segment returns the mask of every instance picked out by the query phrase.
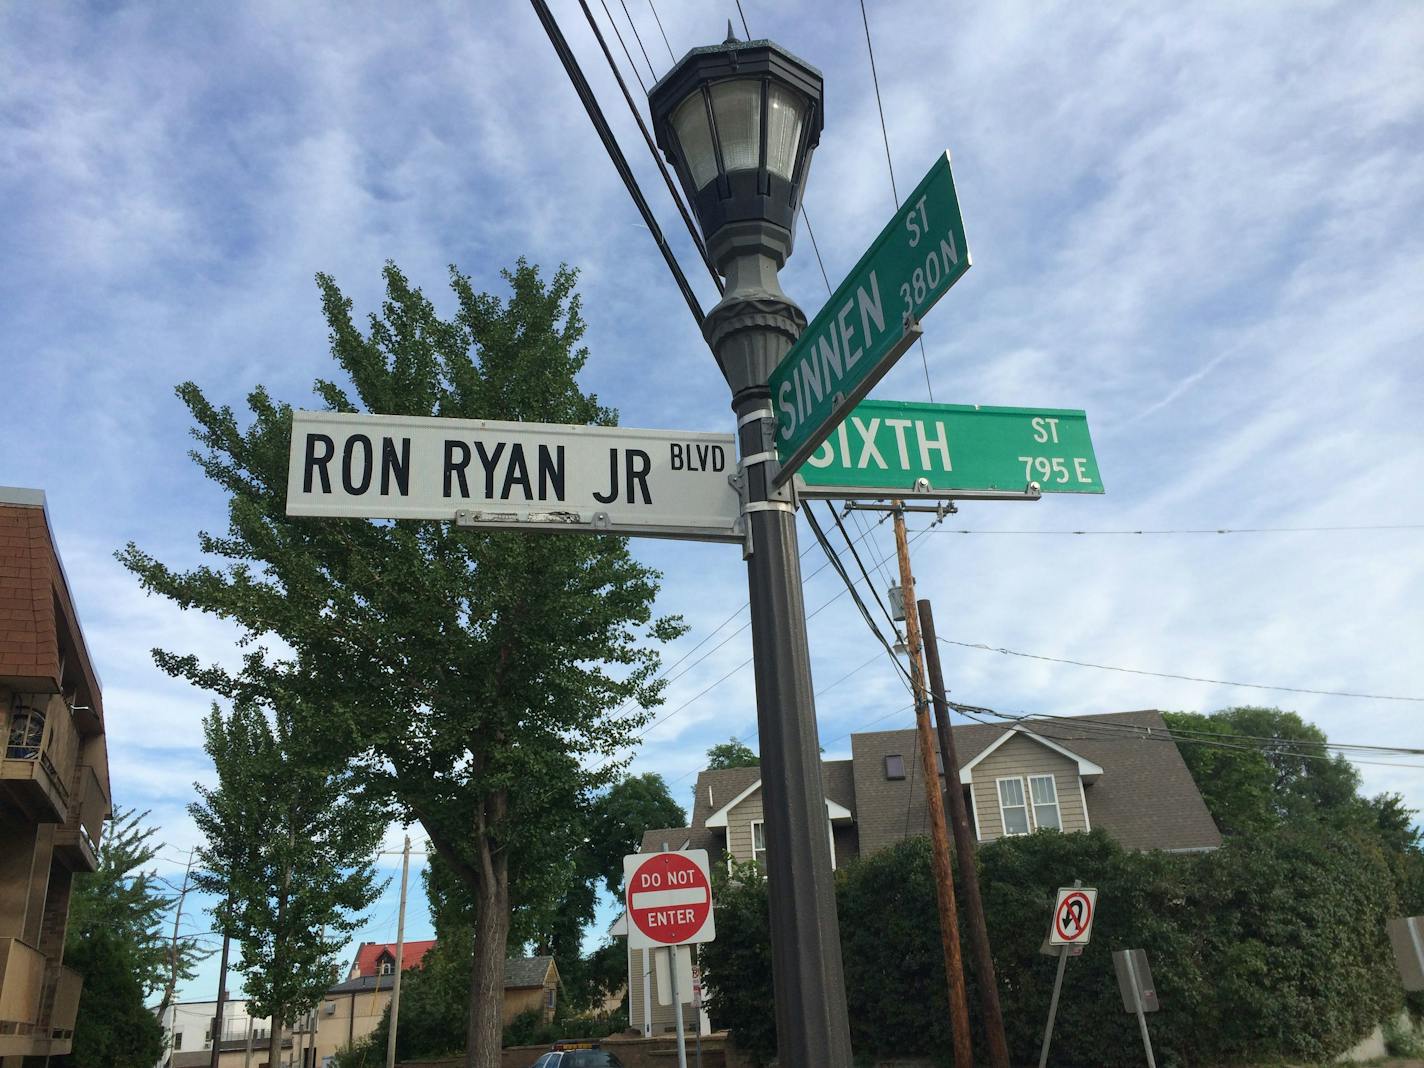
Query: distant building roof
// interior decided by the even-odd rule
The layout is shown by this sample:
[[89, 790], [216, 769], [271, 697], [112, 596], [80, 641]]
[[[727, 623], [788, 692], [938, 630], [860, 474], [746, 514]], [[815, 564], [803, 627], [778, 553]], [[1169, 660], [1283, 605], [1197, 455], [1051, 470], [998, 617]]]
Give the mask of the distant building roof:
[[[547, 956], [508, 959], [505, 963], [504, 984], [506, 989], [540, 987], [545, 984], [554, 958]], [[347, 994], [392, 989], [394, 975], [373, 974], [354, 977], [327, 989], [327, 995]], [[554, 966], [554, 976], [557, 982], [557, 967]], [[423, 943], [428, 946], [435, 943]], [[407, 943], [408, 950], [412, 943]]]
[[[508, 959], [505, 963], [505, 989], [519, 988], [542, 987], [545, 983], [554, 960], [551, 956], [538, 956], [529, 958]], [[557, 968], [554, 966], [555, 978], [557, 982]]]
[[[383, 954], [388, 955], [393, 967], [396, 956], [397, 943], [363, 943], [358, 947], [348, 979], [353, 979], [364, 976], [373, 976], [379, 973], [379, 962]], [[405, 941], [402, 957], [402, 970], [410, 970], [419, 965], [427, 952], [436, 945], [436, 940]]]

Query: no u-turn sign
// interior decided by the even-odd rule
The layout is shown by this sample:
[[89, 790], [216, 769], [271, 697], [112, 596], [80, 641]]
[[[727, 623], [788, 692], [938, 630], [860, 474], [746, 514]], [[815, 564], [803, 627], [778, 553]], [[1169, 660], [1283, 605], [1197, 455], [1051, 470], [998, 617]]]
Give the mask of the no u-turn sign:
[[1095, 888], [1065, 887], [1058, 890], [1048, 942], [1053, 945], [1084, 945], [1089, 942], [1092, 924], [1095, 912], [1097, 892]]
[[629, 948], [666, 946], [712, 941], [715, 937], [708, 857], [705, 849], [628, 855], [624, 858], [626, 902], [629, 920]]

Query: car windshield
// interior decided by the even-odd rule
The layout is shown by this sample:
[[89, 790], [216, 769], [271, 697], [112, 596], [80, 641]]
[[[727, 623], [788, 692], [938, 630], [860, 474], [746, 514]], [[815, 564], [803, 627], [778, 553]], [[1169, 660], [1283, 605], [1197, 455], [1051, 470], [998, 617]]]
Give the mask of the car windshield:
[[565, 1054], [560, 1068], [622, 1068], [621, 1062], [611, 1053], [600, 1050], [582, 1050], [569, 1052]]

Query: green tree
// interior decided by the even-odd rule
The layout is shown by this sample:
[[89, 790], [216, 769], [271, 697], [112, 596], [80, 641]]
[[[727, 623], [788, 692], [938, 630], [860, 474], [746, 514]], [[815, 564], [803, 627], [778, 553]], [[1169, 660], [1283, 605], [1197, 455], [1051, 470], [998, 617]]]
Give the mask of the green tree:
[[[656, 644], [683, 633], [680, 621], [651, 616], [659, 575], [631, 558], [625, 539], [610, 536], [507, 533], [428, 522], [292, 518], [285, 515], [291, 410], [257, 387], [246, 400], [253, 417], [246, 428], [189, 382], [177, 391], [197, 422], [198, 464], [230, 495], [228, 532], [200, 537], [201, 548], [228, 564], [175, 571], [132, 545], [118, 555], [148, 590], [238, 623], [248, 646], [240, 672], [205, 666], [189, 655], [156, 652], [161, 667], [226, 696], [285, 694], [308, 717], [299, 729], [320, 736], [332, 755], [358, 763], [372, 787], [395, 802], [402, 817], [420, 822], [438, 854], [471, 898], [475, 933], [468, 1019], [468, 1065], [489, 1068], [498, 1064], [504, 969], [512, 910], [558, 895], [557, 859], [571, 855], [585, 798], [612, 780], [616, 755], [632, 742], [662, 693]], [[612, 425], [617, 414], [577, 386], [587, 356], [574, 272], [561, 268], [549, 283], [522, 260], [504, 276], [512, 292], [508, 300], [475, 291], [468, 277], [451, 268], [456, 314], [445, 320], [391, 263], [385, 268], [386, 300], [364, 332], [353, 322], [351, 304], [328, 275], [318, 276], [334, 359], [350, 384], [319, 380], [315, 391], [332, 411]], [[268, 653], [271, 638], [291, 653]]]
[[594, 801], [591, 810], [589, 848], [594, 873], [603, 880], [609, 893], [617, 896], [622, 888], [624, 856], [635, 851], [647, 830], [668, 827], [680, 827], [686, 824], [686, 811], [673, 798], [663, 777], [655, 772], [622, 778]]
[[759, 756], [746, 745], [733, 736], [729, 741], [713, 745], [706, 752], [708, 770], [759, 766]]
[[98, 848], [96, 872], [76, 876], [72, 891], [64, 962], [85, 978], [71, 1054], [57, 1063], [84, 1068], [112, 1065], [147, 1068], [161, 1056], [163, 1031], [154, 1012], [144, 1007], [145, 999], [161, 988], [171, 995], [170, 979], [192, 979], [196, 964], [211, 954], [194, 937], [180, 936], [175, 942], [165, 931], [167, 916], [177, 901], [151, 868], [160, 847], [152, 841], [157, 829], [143, 824], [149, 813], [116, 808]]
[[1220, 829], [1227, 834], [1262, 832], [1299, 819], [1320, 819], [1355, 822], [1360, 815], [1357, 793], [1360, 781], [1357, 770], [1342, 756], [1332, 754], [1324, 746], [1328, 739], [1322, 731], [1292, 712], [1256, 707], [1236, 707], [1209, 714], [1178, 712], [1163, 716], [1180, 741], [1178, 747]]
[[684, 825], [686, 813], [673, 799], [663, 777], [655, 772], [623, 777], [592, 799], [587, 809], [584, 834], [567, 867], [568, 884], [546, 925], [547, 937], [537, 941], [537, 950], [554, 956], [560, 969], [568, 1004], [576, 1010], [590, 1009], [608, 991], [606, 970], [582, 954], [584, 936], [595, 917], [600, 881], [608, 893], [618, 898], [622, 889], [623, 857], [636, 849], [647, 829]]
[[[142, 1000], [169, 983], [175, 959], [175, 942], [165, 931], [165, 921], [178, 897], [165, 892], [163, 883], [151, 868], [160, 848], [152, 840], [158, 828], [143, 825], [150, 813], [118, 808], [108, 823], [97, 851], [97, 871], [78, 875], [73, 886], [66, 937], [67, 954], [101, 930], [117, 938], [139, 984]], [[196, 964], [212, 954], [193, 937], [180, 935], [176, 942], [176, 980], [192, 979]]]
[[293, 732], [290, 712], [280, 708], [271, 719], [254, 701], [241, 701], [225, 717], [216, 704], [204, 721], [205, 747], [217, 770], [218, 786], [195, 785], [200, 799], [188, 808], [206, 842], [199, 850], [194, 885], [219, 899], [211, 911], [219, 928], [241, 945], [238, 966], [255, 1013], [272, 1018], [268, 1060], [275, 1065], [280, 1054], [281, 1026], [315, 1006], [338, 972], [338, 955], [358, 923], [354, 917], [379, 896], [373, 864], [385, 827], [385, 816], [358, 785], [354, 773], [344, 767], [334, 769], [315, 752], [319, 745], [301, 744]]
[[65, 963], [85, 978], [70, 1054], [56, 1058], [53, 1063], [62, 1068], [150, 1068], [164, 1055], [164, 1031], [155, 1013], [144, 1006], [145, 993], [134, 945], [119, 931], [97, 927], [66, 949]]

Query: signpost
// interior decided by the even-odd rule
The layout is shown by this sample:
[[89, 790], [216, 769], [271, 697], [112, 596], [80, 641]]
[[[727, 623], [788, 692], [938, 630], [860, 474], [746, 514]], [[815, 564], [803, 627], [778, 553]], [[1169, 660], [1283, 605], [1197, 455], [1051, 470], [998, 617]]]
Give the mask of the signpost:
[[[666, 966], [669, 988], [667, 992], [675, 1011], [679, 1068], [686, 1068], [686, 1051], [679, 977], [682, 963], [674, 958], [686, 952], [681, 948], [690, 944], [715, 940], [715, 932], [707, 850], [666, 851], [656, 853], [634, 854], [624, 856], [625, 885], [629, 948], [664, 947], [667, 955]], [[690, 973], [683, 980], [691, 987]], [[685, 961], [690, 969], [689, 954]]]
[[519, 530], [572, 531], [733, 542], [744, 540], [734, 529], [741, 511], [738, 495], [727, 479], [737, 463], [731, 434], [637, 430], [630, 428], [295, 411], [289, 463], [287, 515], [454, 521], [461, 525]]
[[1081, 954], [1081, 947], [1089, 943], [1096, 906], [1097, 889], [1082, 887], [1079, 880], [1073, 886], [1059, 889], [1055, 902], [1047, 941], [1050, 946], [1058, 946], [1059, 961], [1052, 993], [1038, 1068], [1046, 1068], [1058, 1003], [1068, 956]]
[[796, 472], [798, 494], [810, 498], [1036, 498], [1039, 493], [1104, 493], [1083, 410], [935, 404], [874, 400], [861, 402]]
[[782, 485], [892, 366], [920, 334], [919, 320], [969, 268], [971, 262], [947, 152], [943, 153], [771, 374], [770, 385], [777, 426], [776, 445], [782, 468], [776, 483]]

